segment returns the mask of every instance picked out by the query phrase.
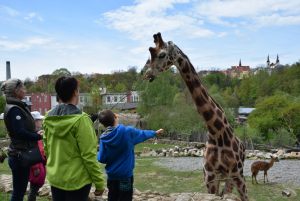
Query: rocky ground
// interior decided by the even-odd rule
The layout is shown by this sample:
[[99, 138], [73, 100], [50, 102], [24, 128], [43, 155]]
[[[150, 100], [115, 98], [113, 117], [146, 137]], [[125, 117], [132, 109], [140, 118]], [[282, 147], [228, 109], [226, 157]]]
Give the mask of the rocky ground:
[[[213, 195], [204, 193], [197, 193], [199, 192], [191, 193], [177, 193], [167, 194], [156, 192], [147, 191], [141, 192], [136, 189], [135, 188], [133, 197], [133, 201], [237, 201], [241, 200], [235, 195], [231, 194], [226, 195], [222, 198], [218, 196]], [[0, 177], [0, 191], [8, 193], [11, 192], [12, 188], [11, 175], [7, 175], [1, 174]], [[40, 189], [39, 194], [39, 196], [45, 196], [49, 198], [50, 201], [51, 197], [50, 187], [48, 183], [47, 183]], [[95, 197], [91, 192], [88, 200], [93, 201], [107, 201], [107, 191], [106, 189], [102, 197]], [[93, 189], [90, 191], [92, 192], [95, 190]]]
[[[270, 182], [281, 183], [291, 183], [295, 185], [300, 186], [300, 160], [280, 160], [280, 162], [275, 162], [272, 168], [268, 172], [268, 177]], [[161, 158], [155, 163], [160, 166], [179, 171], [202, 171], [203, 165], [203, 157], [181, 157], [175, 158], [170, 157], [168, 158]], [[245, 165], [244, 172], [245, 176], [251, 176], [250, 166], [255, 160], [246, 160]], [[263, 173], [261, 172], [257, 175], [258, 182], [263, 181]]]
[[[149, 191], [141, 192], [135, 189], [134, 196], [134, 201], [142, 201], [146, 200], [149, 201], [192, 201], [190, 200], [199, 201], [239, 201], [238, 197], [234, 195], [227, 195], [222, 200], [220, 197], [208, 194], [202, 193], [188, 193], [166, 194], [161, 193], [157, 192], [153, 192]], [[300, 160], [282, 160], [279, 162], [275, 163], [273, 167], [268, 171], [269, 181], [273, 183], [291, 183], [294, 185], [300, 186]], [[199, 157], [190, 157], [172, 158], [174, 157], [167, 158], [159, 158], [155, 163], [160, 166], [164, 167], [178, 171], [202, 171], [203, 163], [203, 158]], [[2, 174], [0, 177], [0, 191], [10, 192], [12, 188], [11, 183], [11, 176]], [[250, 168], [251, 164], [254, 160], [245, 160], [245, 167], [244, 171], [246, 176], [251, 176]], [[50, 191], [49, 185], [45, 184], [41, 190], [40, 193], [41, 196], [51, 196]], [[90, 201], [107, 201], [107, 192], [105, 192], [102, 198], [98, 197], [94, 197], [92, 193], [90, 196]], [[262, 182], [264, 174], [260, 173], [257, 178], [259, 182]]]

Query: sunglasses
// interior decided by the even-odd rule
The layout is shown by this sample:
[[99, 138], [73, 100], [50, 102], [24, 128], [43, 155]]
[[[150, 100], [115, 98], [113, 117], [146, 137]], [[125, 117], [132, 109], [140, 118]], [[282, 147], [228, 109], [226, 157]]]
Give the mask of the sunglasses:
[[17, 89], [22, 83], [22, 81], [18, 79], [17, 83], [15, 88]]

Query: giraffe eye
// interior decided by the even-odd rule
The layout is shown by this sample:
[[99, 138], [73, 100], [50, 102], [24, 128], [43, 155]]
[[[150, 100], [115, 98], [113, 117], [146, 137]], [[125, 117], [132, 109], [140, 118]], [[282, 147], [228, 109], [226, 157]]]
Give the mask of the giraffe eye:
[[158, 58], [159, 56], [159, 59], [161, 59], [165, 58], [166, 54], [167, 53], [162, 52], [164, 53], [159, 54]]

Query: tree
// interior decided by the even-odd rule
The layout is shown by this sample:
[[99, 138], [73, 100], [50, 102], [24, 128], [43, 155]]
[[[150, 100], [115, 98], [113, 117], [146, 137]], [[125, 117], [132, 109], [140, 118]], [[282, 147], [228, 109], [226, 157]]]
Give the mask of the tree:
[[0, 113], [3, 113], [4, 111], [4, 109], [6, 104], [5, 97], [4, 96], [0, 96]]
[[174, 83], [173, 84], [173, 79], [174, 75], [172, 72], [168, 71], [161, 74], [154, 81], [150, 83], [148, 81], [140, 82], [141, 83], [138, 89], [141, 93], [141, 100], [142, 100], [138, 106], [138, 112], [139, 112], [143, 115], [145, 115], [151, 111], [154, 107], [161, 106], [168, 106], [172, 105], [173, 99], [175, 95], [178, 91], [178, 89]]
[[282, 92], [277, 92], [275, 95], [265, 98], [257, 102], [255, 106], [256, 109], [249, 115], [248, 122], [250, 126], [258, 129], [265, 140], [269, 140], [275, 137], [275, 135], [279, 135], [282, 130], [283, 129], [287, 130], [291, 135], [298, 135], [298, 133], [294, 133], [299, 131], [300, 109], [300, 104], [296, 101], [295, 97], [294, 97]]
[[70, 71], [66, 68], [60, 68], [56, 70], [52, 73], [52, 75], [61, 76], [71, 76], [71, 75]]

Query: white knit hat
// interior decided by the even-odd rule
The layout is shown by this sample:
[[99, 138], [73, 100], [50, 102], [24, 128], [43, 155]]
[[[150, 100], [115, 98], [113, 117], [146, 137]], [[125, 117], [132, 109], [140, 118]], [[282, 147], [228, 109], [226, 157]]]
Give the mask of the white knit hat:
[[35, 121], [36, 120], [41, 120], [45, 117], [39, 113], [41, 112], [36, 111], [33, 111], [32, 113], [31, 111], [31, 114]]

